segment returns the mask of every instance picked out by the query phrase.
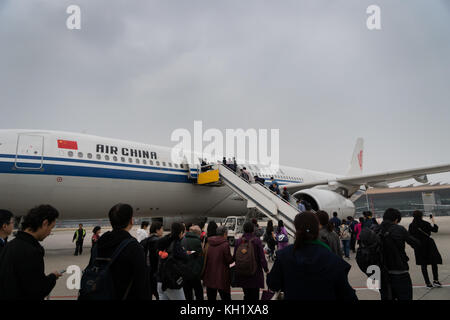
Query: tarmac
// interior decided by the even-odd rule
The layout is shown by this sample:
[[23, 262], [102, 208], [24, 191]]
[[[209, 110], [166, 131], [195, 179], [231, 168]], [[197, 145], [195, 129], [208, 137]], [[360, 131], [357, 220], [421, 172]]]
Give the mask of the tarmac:
[[[444, 287], [430, 289], [426, 288], [421, 271], [420, 266], [416, 266], [413, 249], [407, 245], [406, 252], [410, 259], [409, 263], [410, 273], [413, 284], [413, 300], [450, 300], [450, 217], [435, 217], [436, 222], [439, 227], [439, 232], [432, 235], [443, 258], [443, 264], [439, 266], [439, 279]], [[90, 255], [91, 243], [90, 238], [92, 234], [88, 228], [83, 254], [80, 256], [74, 256], [75, 245], [72, 240], [74, 229], [55, 229], [49, 237], [42, 242], [46, 251], [45, 258], [46, 272], [48, 273], [59, 270], [65, 270], [69, 266], [74, 265], [79, 266], [82, 270], [87, 266]], [[351, 257], [348, 261], [352, 267], [349, 273], [349, 281], [351, 285], [356, 291], [357, 296], [361, 300], [379, 300], [380, 296], [378, 291], [367, 288], [366, 282], [367, 278], [360, 270], [357, 265], [355, 259], [355, 254], [351, 252]], [[58, 281], [49, 298], [51, 300], [76, 300], [78, 291], [75, 289], [69, 289], [66, 283], [70, 276], [67, 272]], [[232, 300], [243, 300], [243, 295], [242, 290], [238, 288], [232, 288]], [[407, 228], [413, 218], [403, 218], [400, 224]], [[429, 267], [429, 275], [432, 280], [431, 266]], [[136, 227], [130, 233], [135, 236]], [[103, 228], [101, 232], [105, 232], [109, 229]], [[269, 270], [271, 267], [271, 263], [269, 263]]]

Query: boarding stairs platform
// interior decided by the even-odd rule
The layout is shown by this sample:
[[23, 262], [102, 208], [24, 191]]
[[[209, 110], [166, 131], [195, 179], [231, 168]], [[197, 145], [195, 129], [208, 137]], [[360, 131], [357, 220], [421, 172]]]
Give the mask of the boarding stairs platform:
[[226, 185], [242, 198], [247, 201], [247, 208], [254, 208], [275, 222], [274, 225], [277, 225], [279, 219], [283, 220], [286, 229], [291, 237], [295, 236], [294, 218], [299, 212], [297, 208], [290, 203], [286, 201], [273, 192], [266, 186], [259, 183], [251, 183], [238, 175], [228, 167], [222, 164], [213, 164], [210, 171], [200, 172], [197, 177], [198, 181], [197, 183], [201, 185]]

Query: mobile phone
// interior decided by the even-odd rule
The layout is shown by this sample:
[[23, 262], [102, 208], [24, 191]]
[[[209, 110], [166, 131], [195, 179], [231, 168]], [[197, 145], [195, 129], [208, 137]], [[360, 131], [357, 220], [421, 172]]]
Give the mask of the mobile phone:
[[433, 218], [433, 215], [431, 213], [429, 217], [432, 218]]
[[58, 271], [59, 274], [63, 274], [67, 271], [65, 269], [63, 270]]

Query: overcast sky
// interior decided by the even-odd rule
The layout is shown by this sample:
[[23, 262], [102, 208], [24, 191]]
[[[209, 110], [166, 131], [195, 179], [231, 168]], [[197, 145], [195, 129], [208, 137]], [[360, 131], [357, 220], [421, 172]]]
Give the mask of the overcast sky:
[[[280, 129], [280, 164], [345, 174], [357, 136], [365, 138], [365, 173], [450, 163], [450, 2], [446, 0], [299, 0], [285, 1], [191, 0], [187, 1], [93, 0], [0, 0], [0, 128], [23, 128], [74, 131], [153, 144], [172, 146], [169, 135], [177, 128], [193, 129], [193, 120], [202, 120], [205, 128], [245, 128]], [[371, 3], [381, 6], [381, 31], [369, 31], [366, 26], [366, 9]], [[81, 7], [81, 30], [68, 30], [66, 8], [73, 3]], [[450, 174], [432, 179], [450, 181]]]

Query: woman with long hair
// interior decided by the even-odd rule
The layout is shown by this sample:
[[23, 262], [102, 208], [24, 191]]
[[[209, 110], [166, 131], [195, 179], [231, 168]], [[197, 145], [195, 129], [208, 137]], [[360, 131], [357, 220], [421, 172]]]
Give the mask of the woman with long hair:
[[[171, 227], [171, 233], [158, 241], [159, 261], [157, 275], [157, 289], [160, 300], [185, 300], [185, 297], [182, 285], [184, 280], [182, 276], [181, 279], [174, 279], [173, 268], [171, 268], [172, 262], [168, 258], [170, 256], [179, 263], [178, 266], [181, 267], [187, 263], [187, 253], [181, 245], [181, 240], [185, 234], [185, 225], [180, 223], [174, 222]], [[173, 280], [175, 280], [176, 285], [174, 285]], [[186, 271], [184, 267], [182, 271]]]

